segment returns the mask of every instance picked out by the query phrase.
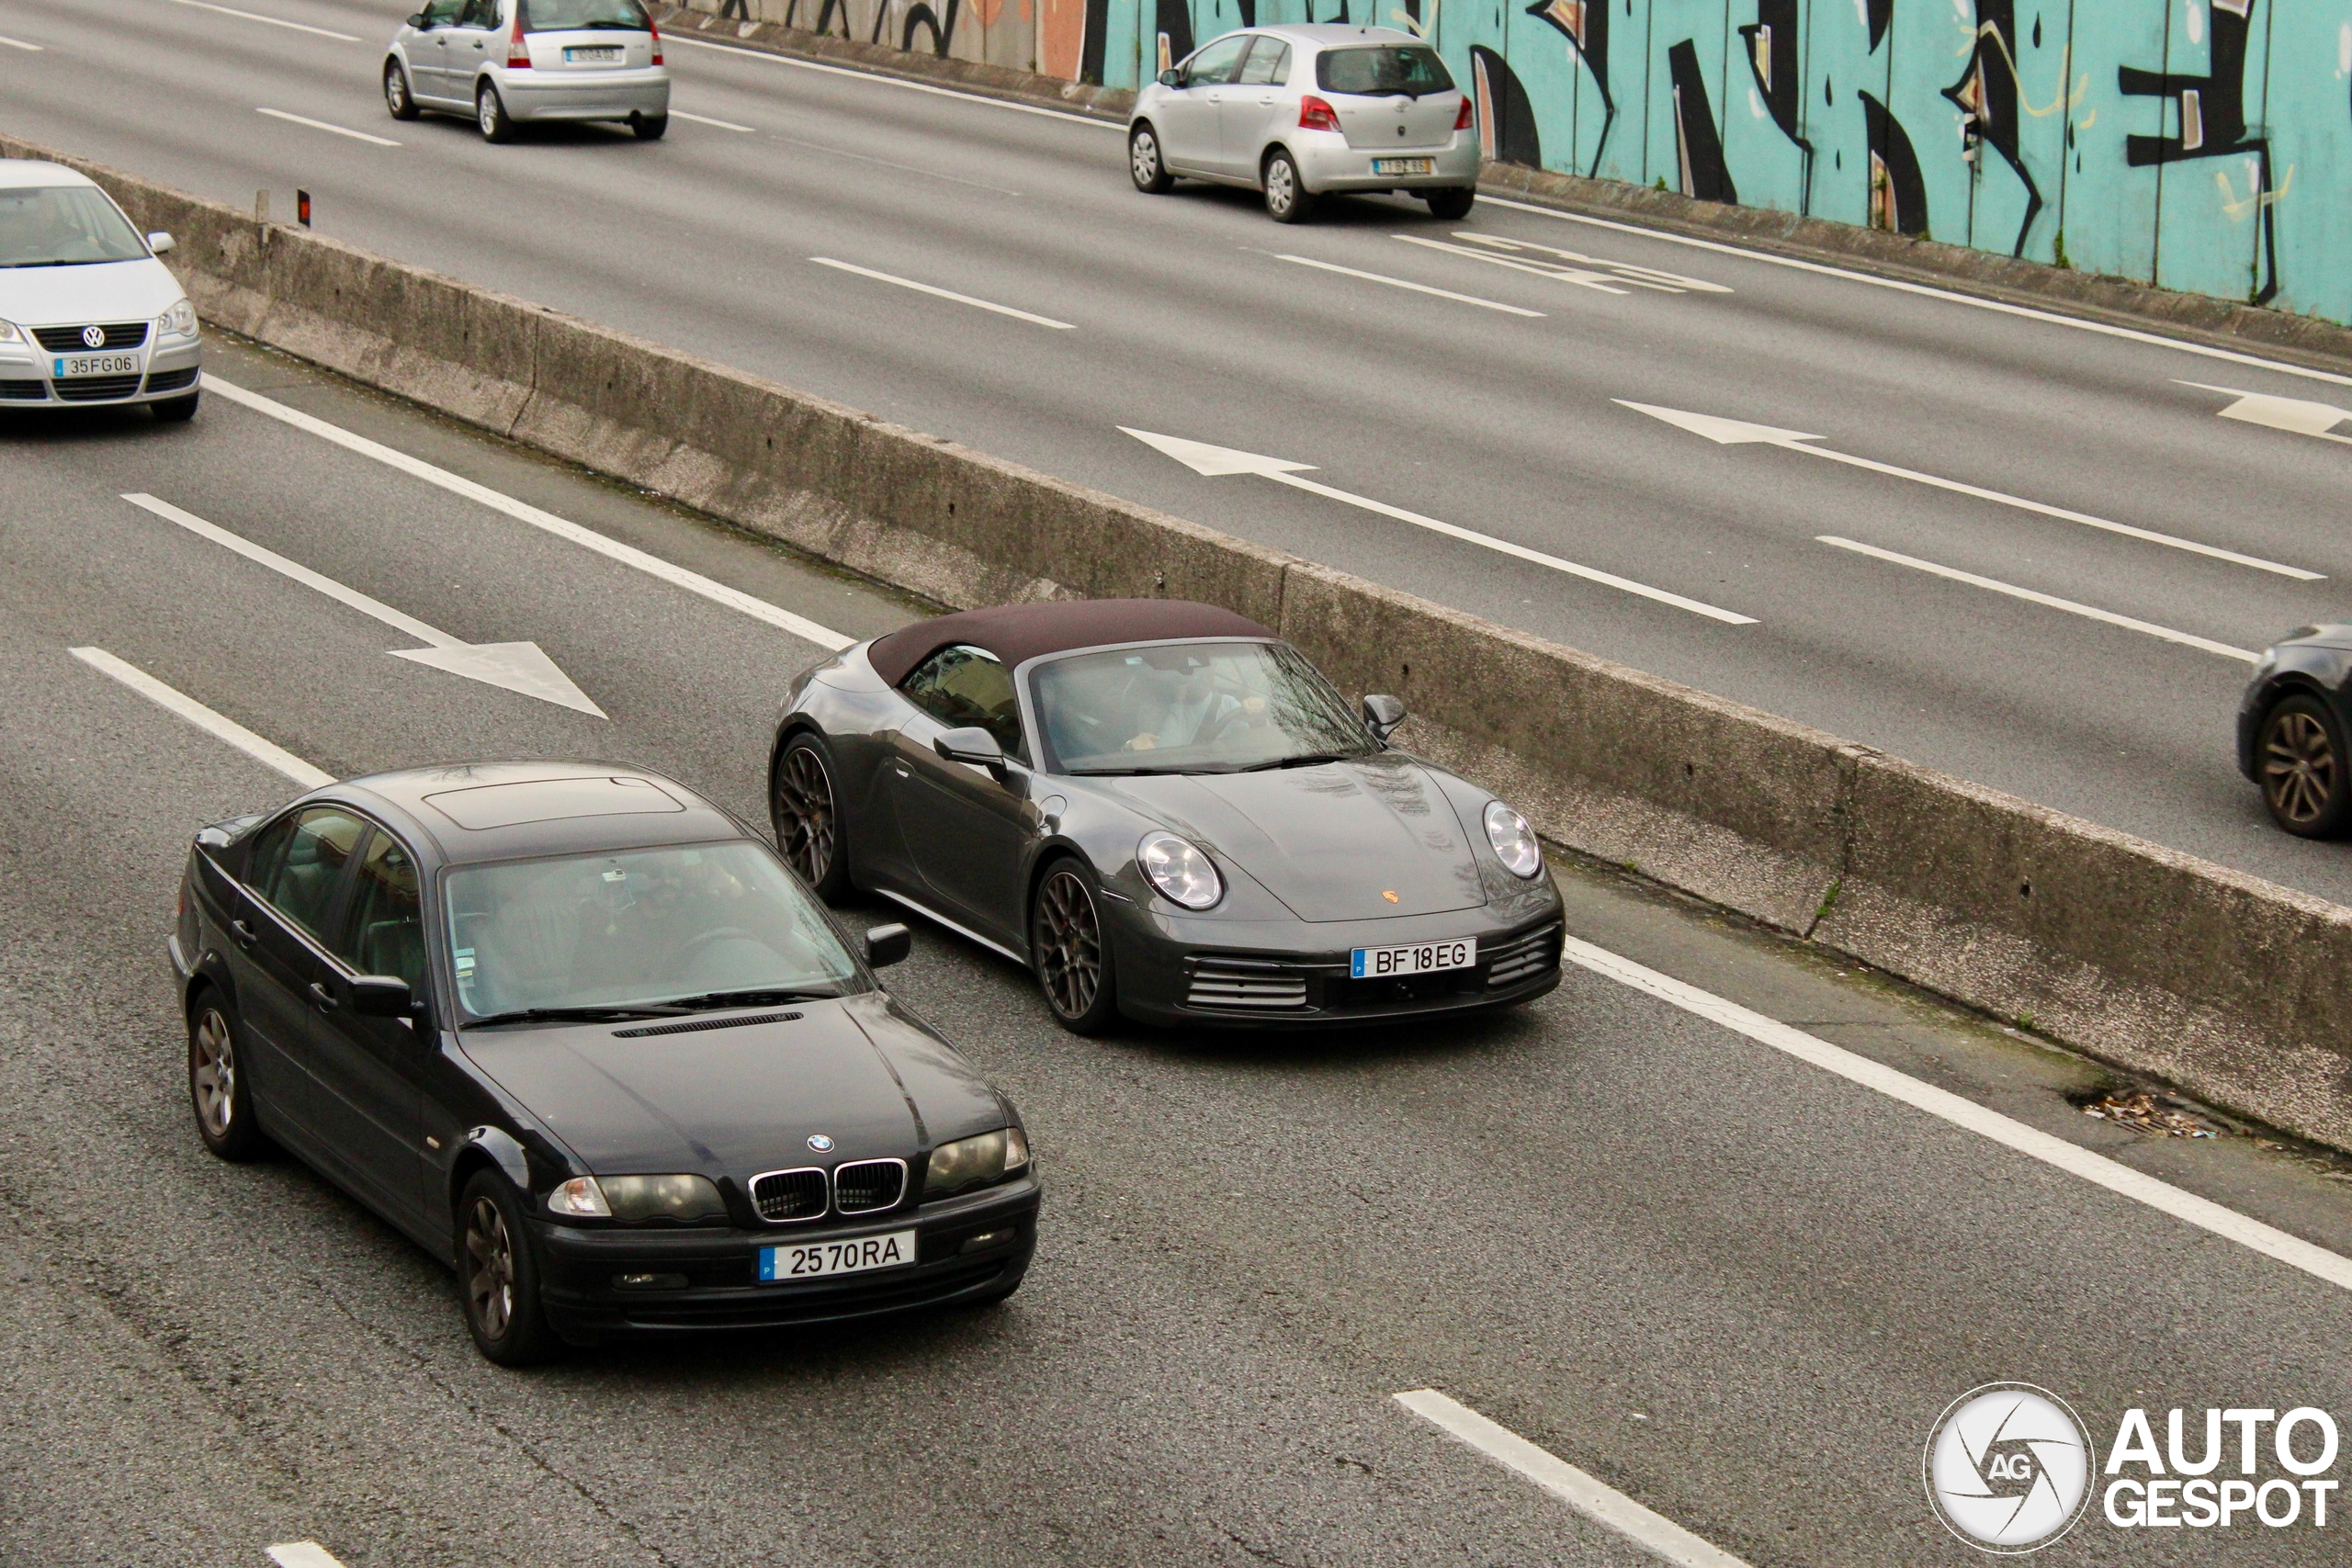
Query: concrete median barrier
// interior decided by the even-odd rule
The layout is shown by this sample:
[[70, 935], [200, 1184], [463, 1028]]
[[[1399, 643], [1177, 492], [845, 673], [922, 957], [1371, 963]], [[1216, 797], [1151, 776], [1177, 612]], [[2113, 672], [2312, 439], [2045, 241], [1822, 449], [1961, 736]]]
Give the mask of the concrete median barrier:
[[1789, 722], [588, 323], [3, 137], [0, 153], [67, 162], [98, 178], [142, 226], [174, 231], [175, 269], [209, 321], [956, 607], [1044, 596], [1163, 595], [1216, 602], [1279, 627], [1352, 692], [1394, 691], [1412, 706], [1407, 742], [1512, 797], [1549, 838], [1833, 948], [2120, 1066], [2308, 1138], [2352, 1150], [2352, 1055], [2342, 1023], [2352, 1005], [2352, 911], [1902, 761]]

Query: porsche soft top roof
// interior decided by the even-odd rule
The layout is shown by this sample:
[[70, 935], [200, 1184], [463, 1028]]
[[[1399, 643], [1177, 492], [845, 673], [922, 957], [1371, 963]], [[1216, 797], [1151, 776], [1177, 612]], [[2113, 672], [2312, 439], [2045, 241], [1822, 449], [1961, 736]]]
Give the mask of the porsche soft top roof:
[[1274, 637], [1271, 630], [1230, 610], [1195, 602], [1148, 599], [1034, 602], [958, 613], [915, 624], [876, 640], [867, 650], [868, 662], [886, 682], [895, 686], [925, 660], [943, 648], [963, 645], [982, 649], [1011, 667], [1042, 655], [1080, 649], [1194, 637]]

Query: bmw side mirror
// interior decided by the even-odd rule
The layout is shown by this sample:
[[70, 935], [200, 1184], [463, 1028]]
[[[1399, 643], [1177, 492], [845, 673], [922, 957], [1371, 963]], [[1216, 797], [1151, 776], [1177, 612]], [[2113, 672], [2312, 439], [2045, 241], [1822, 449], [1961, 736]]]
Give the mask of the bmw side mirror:
[[392, 1019], [411, 1016], [414, 1007], [413, 992], [406, 981], [398, 976], [356, 976], [348, 984], [348, 1005], [352, 1013], [360, 1017]]
[[1159, 84], [1166, 87], [1182, 89], [1184, 85], [1183, 73], [1179, 69], [1171, 67], [1159, 73], [1157, 78]]
[[867, 930], [865, 936], [865, 958], [868, 967], [876, 969], [897, 964], [910, 956], [911, 949], [910, 931], [906, 925], [894, 922]]
[[1364, 723], [1376, 739], [1385, 742], [1391, 734], [1405, 719], [1408, 710], [1402, 700], [1393, 695], [1374, 694], [1364, 696], [1362, 703], [1362, 716]]
[[993, 775], [1001, 778], [1005, 773], [1007, 760], [1001, 745], [988, 730], [978, 727], [965, 727], [944, 731], [933, 741], [933, 750], [944, 760], [987, 767]]
[[158, 255], [172, 251], [175, 247], [175, 242], [170, 232], [158, 231], [148, 233], [146, 238], [152, 253]]

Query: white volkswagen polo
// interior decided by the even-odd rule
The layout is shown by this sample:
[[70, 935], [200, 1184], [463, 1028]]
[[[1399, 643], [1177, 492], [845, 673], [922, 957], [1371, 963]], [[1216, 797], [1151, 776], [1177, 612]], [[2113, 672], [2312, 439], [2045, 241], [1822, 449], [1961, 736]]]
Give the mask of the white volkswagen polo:
[[0, 411], [28, 406], [145, 404], [163, 421], [185, 421], [196, 412], [199, 399], [199, 333], [194, 309], [158, 255], [173, 246], [169, 233], [141, 234], [106, 192], [83, 175], [57, 164], [0, 159]]

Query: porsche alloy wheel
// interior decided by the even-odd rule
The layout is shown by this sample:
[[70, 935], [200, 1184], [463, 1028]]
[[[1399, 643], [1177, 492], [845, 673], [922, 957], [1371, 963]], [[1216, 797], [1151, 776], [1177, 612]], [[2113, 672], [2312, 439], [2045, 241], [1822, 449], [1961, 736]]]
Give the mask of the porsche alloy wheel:
[[1032, 921], [1033, 964], [1057, 1023], [1084, 1035], [1101, 1032], [1116, 1011], [1115, 990], [1108, 950], [1093, 890], [1074, 862], [1065, 861], [1048, 873], [1038, 892]]
[[846, 860], [841, 840], [840, 821], [828, 759], [820, 743], [805, 734], [789, 741], [776, 767], [772, 795], [772, 818], [780, 852], [809, 887], [830, 902], [847, 892]]
[[463, 1218], [458, 1258], [462, 1301], [469, 1328], [482, 1355], [500, 1365], [518, 1366], [546, 1359], [558, 1345], [540, 1311], [537, 1269], [511, 1186], [494, 1171], [484, 1168], [469, 1179], [459, 1203]]
[[2263, 719], [2258, 748], [2260, 778], [2265, 804], [2278, 825], [2290, 833], [2308, 838], [2327, 838], [2341, 834], [2352, 815], [2352, 790], [2346, 787], [2345, 751], [2336, 723], [2324, 704], [2313, 696], [2299, 694], [2281, 700]]
[[190, 1016], [189, 1083], [192, 1105], [201, 1140], [214, 1156], [232, 1161], [248, 1159], [257, 1151], [262, 1138], [251, 1116], [250, 1090], [242, 1071], [235, 1031], [217, 993], [207, 990]]

